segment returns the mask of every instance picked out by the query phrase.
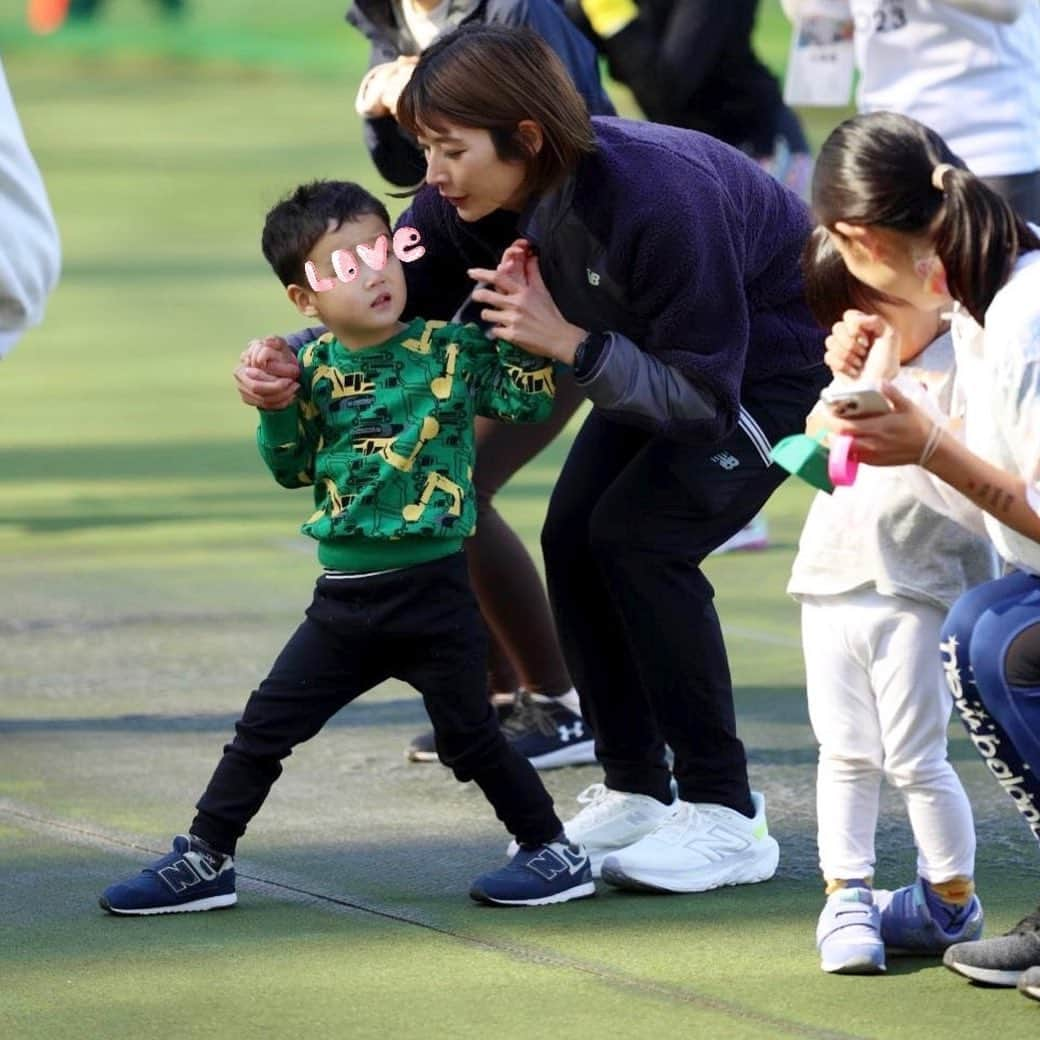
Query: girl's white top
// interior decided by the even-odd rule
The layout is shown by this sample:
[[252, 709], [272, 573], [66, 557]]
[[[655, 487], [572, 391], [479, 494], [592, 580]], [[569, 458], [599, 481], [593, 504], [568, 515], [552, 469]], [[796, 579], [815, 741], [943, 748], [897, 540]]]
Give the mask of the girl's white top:
[[[966, 444], [972, 451], [998, 467], [1025, 480], [1031, 505], [1040, 515], [1040, 251], [1033, 251], [1020, 258], [1008, 283], [999, 291], [986, 312], [984, 331], [960, 306], [955, 309], [952, 330], [958, 367], [967, 395]], [[985, 529], [1000, 556], [1015, 568], [1040, 575], [1040, 544], [1006, 527], [988, 513], [984, 516]]]
[[[979, 512], [951, 490], [950, 501], [936, 490], [928, 475], [917, 466], [875, 467], [860, 465], [854, 484], [816, 495], [805, 522], [787, 591], [794, 596], [832, 596], [871, 587], [884, 596], [902, 597], [946, 609], [967, 589], [997, 576], [995, 555], [977, 520]], [[963, 400], [955, 373], [952, 338], [948, 333], [934, 340], [917, 358], [901, 368], [894, 383], [936, 417], [962, 415]], [[951, 518], [963, 513], [976, 522], [973, 532]]]

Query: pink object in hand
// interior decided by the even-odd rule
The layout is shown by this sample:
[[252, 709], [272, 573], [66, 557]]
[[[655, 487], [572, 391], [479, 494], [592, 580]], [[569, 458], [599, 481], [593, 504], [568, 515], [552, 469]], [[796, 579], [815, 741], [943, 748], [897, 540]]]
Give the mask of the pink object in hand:
[[847, 486], [854, 483], [858, 469], [859, 461], [855, 448], [854, 439], [846, 434], [832, 438], [829, 446], [828, 469], [828, 475], [832, 483], [836, 486]]

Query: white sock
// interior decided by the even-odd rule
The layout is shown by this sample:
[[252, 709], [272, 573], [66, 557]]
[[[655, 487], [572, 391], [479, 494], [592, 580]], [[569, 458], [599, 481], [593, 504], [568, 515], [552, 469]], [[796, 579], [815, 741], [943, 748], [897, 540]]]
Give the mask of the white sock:
[[531, 694], [533, 700], [540, 703], [558, 703], [562, 705], [577, 716], [581, 717], [580, 702], [576, 690], [572, 687], [565, 693], [555, 696], [550, 697], [542, 694]]

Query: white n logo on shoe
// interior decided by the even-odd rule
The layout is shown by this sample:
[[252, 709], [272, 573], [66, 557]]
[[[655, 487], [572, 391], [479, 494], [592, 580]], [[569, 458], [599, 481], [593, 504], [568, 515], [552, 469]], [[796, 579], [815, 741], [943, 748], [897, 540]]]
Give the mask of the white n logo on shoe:
[[182, 859], [177, 860], [159, 870], [158, 875], [174, 894], [178, 894], [205, 881], [212, 881], [217, 877], [218, 871], [214, 870], [204, 857], [195, 852], [187, 852]]
[[577, 873], [586, 862], [585, 857], [566, 846], [546, 847], [543, 852], [527, 861], [525, 865], [547, 880], [551, 880], [566, 871], [573, 875]]
[[730, 855], [745, 851], [751, 844], [747, 837], [741, 835], [723, 826], [715, 826], [705, 830], [698, 830], [690, 841], [683, 843], [690, 848], [695, 848], [698, 853], [708, 859], [719, 861]]

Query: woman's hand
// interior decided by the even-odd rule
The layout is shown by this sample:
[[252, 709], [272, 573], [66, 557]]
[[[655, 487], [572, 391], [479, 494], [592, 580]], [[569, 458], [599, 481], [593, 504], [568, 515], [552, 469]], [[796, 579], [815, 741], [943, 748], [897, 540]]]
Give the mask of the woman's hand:
[[285, 340], [279, 337], [267, 337], [250, 341], [246, 349], [240, 356], [239, 363], [234, 372], [234, 377], [241, 400], [247, 405], [266, 410], [281, 410], [293, 402], [299, 389], [299, 363]]
[[865, 417], [860, 419], [839, 419], [827, 410], [821, 414], [825, 416], [823, 424], [831, 434], [851, 436], [854, 440], [856, 454], [863, 463], [878, 466], [892, 466], [918, 463], [927, 444], [933, 425], [932, 418], [906, 397], [893, 384], [882, 383], [882, 391], [893, 410], [880, 416]]
[[396, 119], [397, 108], [401, 93], [410, 80], [418, 61], [418, 57], [406, 56], [400, 56], [394, 64], [395, 68], [384, 82], [381, 97], [381, 103], [388, 113]]
[[[572, 364], [576, 347], [586, 337], [586, 330], [567, 322], [560, 312], [542, 280], [538, 259], [527, 251], [526, 243], [517, 242], [508, 248], [496, 270], [472, 268], [468, 272], [469, 276], [482, 285], [473, 292], [473, 299], [485, 305], [480, 317], [491, 324], [490, 335], [507, 341], [532, 353]], [[523, 264], [519, 262], [523, 247]]]
[[[856, 310], [847, 310], [841, 320], [834, 324], [825, 342], [825, 362], [835, 375], [842, 375], [856, 380], [863, 372], [864, 365], [874, 343], [892, 331], [884, 319], [876, 315], [869, 315]], [[886, 373], [887, 378], [895, 373]]]

